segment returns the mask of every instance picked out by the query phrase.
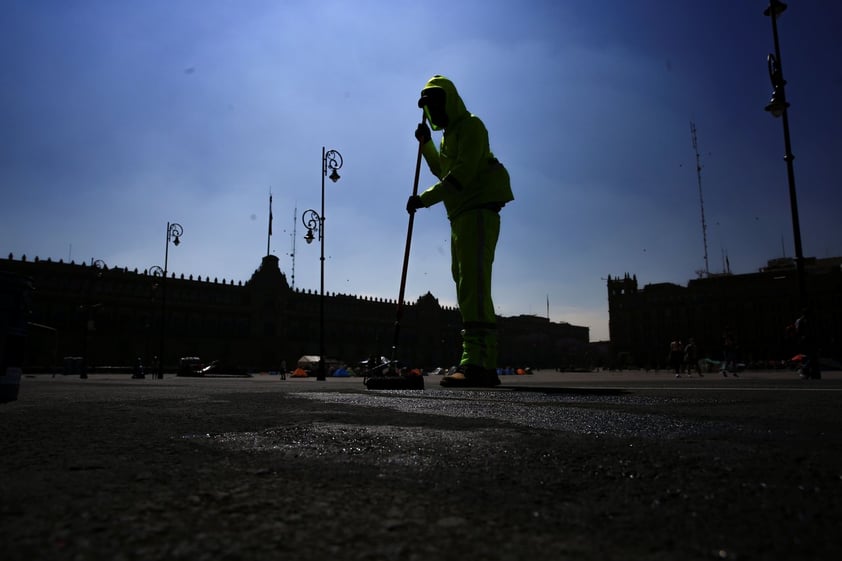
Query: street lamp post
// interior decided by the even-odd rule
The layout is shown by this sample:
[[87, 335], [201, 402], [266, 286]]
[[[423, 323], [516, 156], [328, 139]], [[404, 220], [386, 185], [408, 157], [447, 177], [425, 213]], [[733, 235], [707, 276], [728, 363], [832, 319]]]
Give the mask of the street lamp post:
[[167, 223], [165, 247], [165, 256], [164, 267], [162, 272], [161, 289], [161, 314], [160, 337], [157, 379], [163, 379], [163, 370], [166, 330], [166, 287], [168, 263], [168, 250], [170, 242], [175, 246], [180, 245], [180, 238], [183, 234], [183, 228], [179, 223]]
[[[150, 341], [151, 319], [147, 319], [145, 328], [146, 332], [145, 355], [144, 359], [153, 379], [156, 377], [156, 372], [152, 371], [153, 367], [157, 370], [157, 366], [154, 360], [150, 360]], [[151, 284], [150, 303], [150, 309], [154, 309], [157, 299], [157, 294], [160, 287], [160, 282], [156, 281]], [[157, 265], [154, 265], [148, 269], [148, 273], [155, 278], [164, 277], [164, 269]]]
[[325, 363], [325, 345], [324, 341], [325, 329], [325, 305], [324, 282], [325, 277], [324, 268], [325, 261], [324, 242], [325, 208], [325, 177], [329, 177], [334, 183], [341, 179], [337, 171], [343, 166], [343, 160], [341, 154], [335, 150], [326, 151], [324, 146], [322, 150], [321, 197], [321, 214], [310, 208], [302, 214], [302, 221], [307, 230], [305, 241], [309, 244], [313, 242], [315, 238], [314, 232], [318, 232], [318, 238], [321, 247], [320, 252], [320, 307], [319, 364], [317, 376], [317, 380], [322, 381], [326, 380]]
[[103, 272], [108, 267], [103, 260], [91, 258], [91, 266], [95, 273], [87, 289], [86, 300], [83, 306], [84, 310], [83, 318], [84, 324], [82, 346], [83, 350], [82, 355], [82, 361], [80, 374], [80, 378], [88, 378], [87, 371], [92, 362], [89, 359], [89, 331], [91, 331], [93, 319], [92, 310], [101, 306], [101, 303], [92, 304], [92, 294], [94, 290], [94, 285], [102, 278]]
[[[784, 159], [786, 163], [794, 242], [799, 300], [799, 306], [808, 331], [812, 332], [811, 322], [806, 319], [809, 308], [806, 283], [806, 276], [801, 236], [793, 162], [794, 158], [791, 146], [788, 116], [788, 109], [790, 105], [786, 98], [785, 88], [786, 84], [783, 74], [777, 24], [777, 18], [786, 10], [787, 5], [779, 0], [770, 0], [769, 6], [764, 10], [764, 15], [770, 18], [774, 44], [774, 54], [770, 53], [767, 57], [768, 72], [773, 89], [771, 99], [764, 109], [774, 117], [782, 119], [785, 150]], [[811, 332], [804, 335], [808, 345], [807, 354], [813, 365], [815, 376], [818, 377], [818, 362], [814, 352]]]

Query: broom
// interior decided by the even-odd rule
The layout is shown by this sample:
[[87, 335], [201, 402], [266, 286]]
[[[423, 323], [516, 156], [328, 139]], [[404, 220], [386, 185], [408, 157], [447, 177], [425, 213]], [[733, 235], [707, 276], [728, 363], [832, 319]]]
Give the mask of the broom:
[[[401, 374], [397, 368], [397, 353], [399, 342], [400, 326], [404, 308], [404, 298], [415, 213], [413, 210], [409, 215], [405, 249], [395, 321], [391, 358], [387, 369], [385, 364], [378, 367], [372, 373], [372, 365], [370, 365], [364, 383], [368, 389], [424, 389], [423, 375], [409, 373]], [[417, 197], [423, 144], [419, 141], [415, 170], [412, 195]], [[426, 114], [422, 112], [422, 125], [426, 123]], [[369, 373], [374, 375], [368, 377]]]

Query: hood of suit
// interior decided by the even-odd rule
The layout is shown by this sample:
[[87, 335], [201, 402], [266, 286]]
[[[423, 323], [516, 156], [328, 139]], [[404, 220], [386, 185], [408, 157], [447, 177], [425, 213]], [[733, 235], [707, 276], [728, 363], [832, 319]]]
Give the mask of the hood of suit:
[[454, 124], [468, 114], [466, 107], [457, 90], [453, 83], [446, 77], [439, 75], [435, 75], [428, 81], [422, 89], [422, 97], [425, 91], [436, 88], [442, 90], [445, 95], [445, 111], [447, 118], [447, 125], [444, 127], [439, 126], [431, 121], [430, 125], [433, 130], [438, 130]]

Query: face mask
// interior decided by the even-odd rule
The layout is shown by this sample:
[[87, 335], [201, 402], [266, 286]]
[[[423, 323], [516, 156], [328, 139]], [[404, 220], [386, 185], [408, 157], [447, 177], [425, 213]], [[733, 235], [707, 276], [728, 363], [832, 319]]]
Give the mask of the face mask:
[[446, 93], [442, 90], [438, 88], [432, 88], [423, 91], [419, 101], [419, 105], [423, 106], [425, 113], [432, 126], [433, 130], [439, 130], [447, 127], [449, 121], [446, 112]]

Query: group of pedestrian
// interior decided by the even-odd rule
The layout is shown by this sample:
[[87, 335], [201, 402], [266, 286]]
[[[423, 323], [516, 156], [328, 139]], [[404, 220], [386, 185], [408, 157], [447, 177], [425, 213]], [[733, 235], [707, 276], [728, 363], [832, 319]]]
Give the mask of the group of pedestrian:
[[[669, 361], [676, 378], [681, 377], [682, 374], [692, 375], [694, 373], [703, 378], [703, 376], [698, 349], [694, 339], [690, 338], [685, 345], [680, 338], [675, 338], [670, 342]], [[720, 373], [726, 378], [729, 373], [734, 377], [739, 377], [736, 359], [736, 347], [734, 338], [730, 330], [725, 330], [721, 338], [722, 359], [720, 363]]]
[[[812, 326], [808, 325], [807, 318], [808, 314], [806, 308], [796, 321], [786, 327], [785, 338], [788, 344], [787, 351], [798, 353], [792, 360], [799, 363], [798, 373], [802, 379], [821, 379], [821, 373], [815, 345], [814, 334], [811, 330]], [[692, 337], [685, 346], [679, 338], [675, 338], [669, 344], [669, 363], [674, 372], [676, 379], [685, 373], [689, 375], [694, 371], [701, 377], [703, 376], [697, 348]], [[721, 350], [720, 373], [726, 378], [730, 373], [734, 378], [739, 377], [739, 367], [737, 361], [738, 348], [732, 328], [728, 327], [723, 332], [721, 336]]]
[[689, 339], [686, 345], [680, 339], [676, 338], [670, 344], [669, 362], [674, 372], [676, 378], [680, 377], [684, 373], [691, 376], [694, 371], [699, 377], [703, 377], [698, 355], [698, 350], [695, 342], [693, 338]]

